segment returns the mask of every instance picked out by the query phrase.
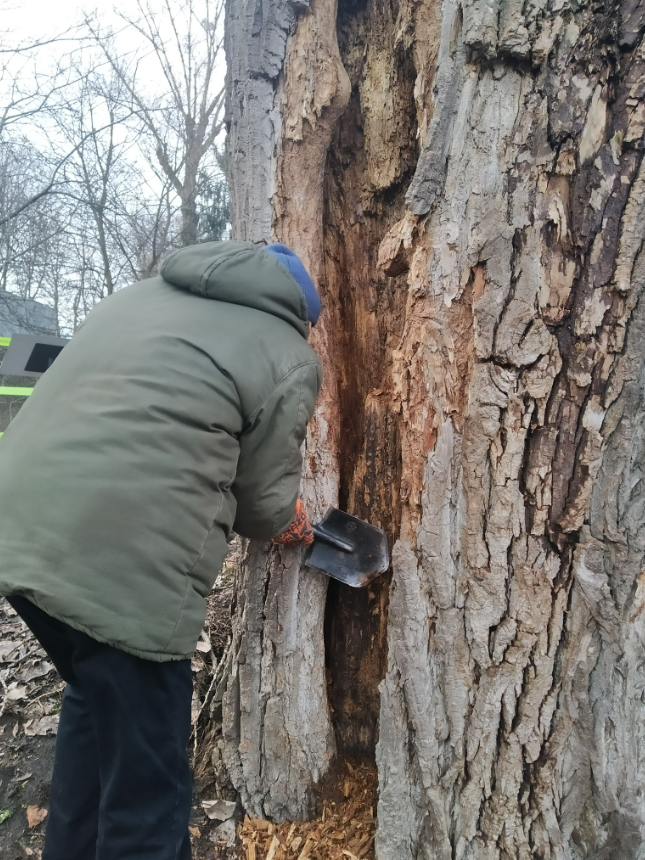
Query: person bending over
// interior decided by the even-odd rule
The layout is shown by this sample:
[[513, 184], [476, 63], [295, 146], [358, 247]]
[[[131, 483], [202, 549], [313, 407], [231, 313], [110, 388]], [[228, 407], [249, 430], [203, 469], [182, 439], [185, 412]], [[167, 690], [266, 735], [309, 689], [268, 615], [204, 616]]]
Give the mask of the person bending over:
[[321, 311], [318, 294], [300, 259], [284, 245], [259, 246], [230, 241], [197, 245], [175, 251], [163, 262], [160, 275], [123, 289], [97, 304], [40, 382], [0, 441], [0, 589], [34, 633], [67, 683], [61, 709], [43, 860], [188, 860], [191, 777], [186, 749], [190, 730], [192, 683], [190, 660], [205, 619], [205, 600], [223, 563], [232, 531], [252, 539], [308, 543], [314, 538], [299, 497], [302, 445], [321, 382], [321, 365], [307, 338]]

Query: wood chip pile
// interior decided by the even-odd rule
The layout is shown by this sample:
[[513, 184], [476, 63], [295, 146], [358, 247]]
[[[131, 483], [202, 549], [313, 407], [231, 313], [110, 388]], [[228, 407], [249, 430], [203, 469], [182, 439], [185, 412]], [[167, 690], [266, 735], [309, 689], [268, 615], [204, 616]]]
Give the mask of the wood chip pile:
[[372, 860], [376, 818], [377, 779], [374, 771], [365, 767], [353, 767], [348, 764], [346, 774], [340, 781], [337, 801], [325, 802], [323, 814], [320, 818], [309, 822], [297, 822], [275, 825], [266, 820], [245, 818], [239, 825], [238, 834], [242, 842], [244, 860]]

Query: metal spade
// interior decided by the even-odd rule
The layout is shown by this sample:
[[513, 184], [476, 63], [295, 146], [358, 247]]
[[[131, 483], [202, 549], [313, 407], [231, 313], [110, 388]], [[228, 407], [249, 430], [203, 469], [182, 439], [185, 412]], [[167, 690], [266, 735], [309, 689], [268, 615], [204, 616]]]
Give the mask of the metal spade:
[[315, 538], [305, 559], [306, 564], [352, 587], [365, 587], [374, 579], [386, 571], [389, 565], [389, 553], [386, 535], [382, 530], [331, 506], [321, 522], [313, 527]]

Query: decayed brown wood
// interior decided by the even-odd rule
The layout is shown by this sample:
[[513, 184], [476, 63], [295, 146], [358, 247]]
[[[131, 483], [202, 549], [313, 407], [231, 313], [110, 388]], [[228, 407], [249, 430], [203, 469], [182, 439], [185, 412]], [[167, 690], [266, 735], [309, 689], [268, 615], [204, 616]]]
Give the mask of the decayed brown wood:
[[334, 799], [325, 801], [320, 817], [312, 821], [287, 823], [276, 825], [266, 820], [245, 818], [238, 828], [246, 859], [259, 858], [263, 860], [334, 860], [372, 860], [375, 825], [376, 774], [373, 769], [364, 767], [354, 768], [350, 764], [340, 773], [333, 791]]
[[[325, 189], [326, 305], [334, 340], [333, 368], [338, 384], [340, 439], [340, 504], [347, 510], [382, 527], [394, 538], [399, 526], [400, 451], [397, 421], [392, 409], [391, 357], [402, 329], [405, 304], [405, 279], [380, 275], [374, 266], [383, 232], [404, 213], [404, 181], [416, 162], [416, 142], [409, 136], [410, 116], [415, 111], [409, 69], [398, 70], [395, 63], [392, 9], [364, 8], [357, 17], [341, 6], [337, 26], [342, 57], [352, 85], [352, 98], [338, 125], [329, 153]], [[387, 613], [389, 576], [360, 592], [332, 582], [327, 597], [326, 645], [330, 700], [337, 740], [344, 754], [373, 759], [378, 730], [380, 700], [378, 685], [385, 673]], [[398, 190], [386, 202], [380, 198], [381, 189], [395, 183]], [[384, 150], [379, 136], [385, 128], [392, 147]], [[369, 41], [365, 38], [369, 31], [375, 37]]]
[[[241, 154], [234, 169], [238, 198], [253, 202], [236, 215], [239, 234], [260, 238], [268, 227], [302, 254], [322, 288], [326, 309], [316, 344], [324, 358], [328, 381], [308, 444], [305, 495], [316, 513], [333, 500], [386, 528], [394, 541], [392, 578], [357, 596], [332, 586], [327, 594], [326, 669], [332, 713], [328, 715], [322, 662], [324, 584], [299, 567], [299, 558], [255, 547], [238, 587], [237, 636], [225, 685], [223, 757], [251, 812], [280, 818], [308, 814], [312, 788], [334, 753], [333, 726], [340, 755], [376, 755], [380, 784], [376, 849], [378, 860], [637, 857], [645, 838], [640, 788], [645, 778], [642, 565], [645, 546], [642, 498], [645, 343], [641, 290], [645, 282], [645, 176], [642, 161], [645, 120], [645, 11], [637, 0], [616, 4], [433, 0], [340, 0], [335, 32], [333, 4], [319, 3], [290, 20], [282, 58], [274, 63], [264, 117], [271, 116], [272, 142], [245, 179]], [[305, 707], [304, 731], [294, 731], [290, 716], [295, 691], [310, 693], [319, 718]], [[239, 106], [232, 110], [232, 142], [260, 134]], [[233, 93], [259, 86], [238, 63]], [[301, 655], [314, 655], [304, 675], [292, 672]], [[277, 699], [279, 718], [267, 725], [267, 703]], [[276, 632], [284, 614], [291, 635]], [[245, 689], [240, 670], [255, 680]]]

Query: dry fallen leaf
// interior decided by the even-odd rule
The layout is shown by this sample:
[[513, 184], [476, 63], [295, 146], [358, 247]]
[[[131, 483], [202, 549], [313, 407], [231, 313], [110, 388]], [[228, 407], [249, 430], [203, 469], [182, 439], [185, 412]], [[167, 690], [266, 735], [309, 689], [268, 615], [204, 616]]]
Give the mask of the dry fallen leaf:
[[230, 819], [217, 826], [209, 835], [209, 840], [229, 848], [234, 847], [237, 839], [237, 830], [235, 822]]
[[46, 675], [54, 669], [53, 664], [45, 660], [37, 659], [39, 660], [31, 660], [23, 663], [23, 667], [15, 676], [18, 681], [29, 682]]
[[13, 682], [7, 686], [7, 690], [5, 695], [7, 700], [12, 701], [17, 701], [26, 697], [27, 693], [27, 688], [23, 685], [18, 685], [17, 682]]
[[37, 805], [29, 805], [26, 810], [27, 816], [28, 828], [34, 828], [43, 822], [47, 816], [48, 813], [46, 809], [38, 807]]
[[30, 737], [35, 736], [44, 736], [50, 734], [56, 735], [59, 721], [59, 715], [55, 714], [28, 721], [24, 724], [24, 729], [25, 735]]
[[235, 813], [237, 805], [236, 802], [218, 799], [213, 800], [204, 800], [201, 804], [208, 818], [212, 820], [225, 821], [231, 818]]
[[12, 783], [18, 783], [23, 782], [31, 778], [33, 774], [29, 773], [27, 773], [22, 775], [18, 775], [14, 777], [9, 781]]
[[189, 826], [189, 831], [191, 835], [195, 838], [197, 838], [201, 837], [201, 832], [199, 828], [195, 826]]
[[0, 662], [6, 662], [13, 651], [17, 649], [22, 643], [19, 641], [8, 641], [0, 643]]

